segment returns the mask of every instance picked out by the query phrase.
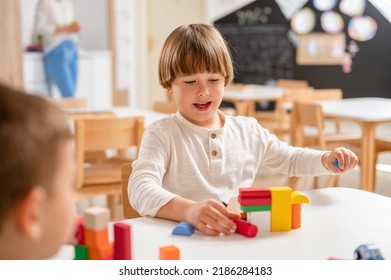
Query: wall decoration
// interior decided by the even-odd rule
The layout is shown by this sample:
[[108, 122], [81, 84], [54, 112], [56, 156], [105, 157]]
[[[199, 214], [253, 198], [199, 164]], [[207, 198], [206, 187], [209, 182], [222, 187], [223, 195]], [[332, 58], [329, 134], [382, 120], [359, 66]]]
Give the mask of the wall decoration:
[[344, 27], [344, 23], [342, 18], [341, 15], [333, 11], [326, 11], [328, 12], [323, 12], [320, 19], [322, 29], [326, 32], [332, 34], [336, 34], [342, 32]]
[[296, 56], [296, 63], [299, 65], [343, 65], [345, 56], [346, 40], [345, 34], [335, 34], [335, 35], [318, 32], [305, 35], [298, 35], [298, 42]]
[[355, 16], [359, 16], [363, 14], [365, 9], [366, 4], [366, 0], [341, 0], [339, 7], [340, 11], [348, 16], [352, 17]]
[[372, 18], [368, 16], [362, 16], [360, 17], [353, 17], [350, 21], [348, 27], [348, 33], [351, 38], [358, 41], [366, 41], [371, 39], [376, 35], [377, 29], [377, 25], [376, 21]]
[[312, 31], [315, 26], [315, 15], [314, 11], [310, 8], [306, 7], [294, 14], [291, 20], [291, 26], [292, 30], [298, 34], [306, 34]]
[[336, 6], [337, 0], [313, 0], [313, 4], [316, 9], [320, 11], [327, 11], [331, 10]]

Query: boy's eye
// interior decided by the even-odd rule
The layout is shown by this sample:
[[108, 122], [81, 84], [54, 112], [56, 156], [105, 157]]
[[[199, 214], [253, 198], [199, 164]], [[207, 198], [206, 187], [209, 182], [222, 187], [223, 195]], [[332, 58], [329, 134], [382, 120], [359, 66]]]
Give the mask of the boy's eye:
[[187, 84], [192, 84], [196, 82], [195, 80], [189, 80], [184, 82]]
[[218, 78], [216, 79], [209, 79], [210, 82], [217, 82], [221, 79]]

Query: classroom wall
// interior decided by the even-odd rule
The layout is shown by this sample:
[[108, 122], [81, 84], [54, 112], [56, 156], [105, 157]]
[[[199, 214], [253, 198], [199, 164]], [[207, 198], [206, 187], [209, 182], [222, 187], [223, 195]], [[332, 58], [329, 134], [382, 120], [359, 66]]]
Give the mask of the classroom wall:
[[[337, 65], [327, 66], [323, 65], [317, 66], [300, 66], [296, 64], [295, 55], [296, 50], [292, 43], [290, 47], [294, 53], [292, 62], [293, 64], [292, 74], [286, 73], [286, 78], [304, 79], [309, 81], [310, 85], [316, 88], [327, 88], [338, 87], [342, 89], [344, 93], [344, 97], [355, 97], [370, 96], [391, 98], [391, 81], [389, 74], [391, 67], [391, 57], [388, 52], [391, 48], [391, 23], [385, 19], [381, 13], [368, 1], [364, 14], [370, 16], [375, 19], [378, 25], [378, 30], [376, 36], [371, 40], [364, 42], [356, 42], [360, 50], [353, 59], [352, 71], [349, 73], [343, 73], [341, 65]], [[274, 0], [262, 0], [253, 2], [219, 19], [214, 22], [217, 26], [227, 24], [236, 24], [236, 28], [243, 29], [238, 23], [236, 12], [240, 10], [244, 11], [248, 9], [253, 9], [257, 7], [262, 8], [269, 6], [275, 9], [280, 9]], [[261, 48], [249, 48], [243, 47], [244, 42], [248, 44], [258, 44], [265, 39], [253, 34], [247, 37], [242, 39], [242, 43], [237, 46], [231, 46], [238, 52], [247, 52], [250, 57], [262, 56], [258, 53]], [[289, 21], [281, 16], [281, 11], [274, 11], [266, 25], [284, 25], [289, 29], [290, 25]], [[322, 31], [319, 25], [320, 12], [316, 12], [316, 17], [318, 22], [314, 31], [318, 33]], [[257, 73], [249, 73], [252, 75], [241, 75], [239, 71], [237, 77], [250, 76], [256, 77]], [[267, 81], [269, 77], [258, 79], [260, 84]], [[313, 8], [311, 0], [304, 5]], [[347, 26], [348, 18], [344, 16], [345, 27]], [[274, 78], [282, 78], [274, 72]], [[264, 75], [261, 71], [265, 70], [260, 67], [259, 74]], [[286, 50], [279, 55], [285, 55]], [[347, 36], [347, 43], [351, 40]], [[262, 63], [268, 62], [266, 58]], [[346, 27], [344, 31], [346, 34]]]

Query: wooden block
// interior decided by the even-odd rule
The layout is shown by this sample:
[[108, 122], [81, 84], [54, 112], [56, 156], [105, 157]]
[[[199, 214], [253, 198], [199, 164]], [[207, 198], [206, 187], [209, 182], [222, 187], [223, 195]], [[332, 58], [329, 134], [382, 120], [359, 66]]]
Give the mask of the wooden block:
[[285, 186], [279, 187], [270, 187], [271, 193], [272, 202], [271, 211], [271, 232], [284, 231], [288, 231], [292, 229], [292, 213], [291, 198], [292, 188]]
[[130, 260], [132, 259], [131, 250], [131, 227], [129, 224], [121, 222], [116, 222], [114, 225], [114, 259], [117, 260]]
[[246, 221], [247, 219], [247, 212], [242, 212], [241, 211], [240, 216], [241, 219]]
[[195, 231], [193, 225], [187, 222], [181, 222], [176, 226], [172, 232], [172, 234], [176, 235], [191, 236], [194, 232]]
[[168, 246], [160, 247], [159, 250], [159, 259], [162, 260], [179, 260], [180, 258], [180, 251], [176, 246], [172, 245]]
[[301, 204], [292, 204], [292, 229], [296, 229], [301, 227]]
[[83, 245], [75, 245], [75, 260], [88, 260], [88, 247]]
[[97, 231], [107, 227], [108, 223], [110, 220], [110, 211], [108, 208], [102, 207], [90, 207], [85, 210], [84, 215], [84, 227], [91, 230]]
[[244, 197], [238, 196], [238, 201], [241, 206], [254, 206], [267, 205], [271, 205], [271, 197]]
[[302, 193], [298, 191], [293, 191], [291, 196], [291, 200], [292, 204], [296, 204], [309, 203], [309, 199]]
[[235, 218], [237, 219], [233, 219], [233, 221], [236, 225], [237, 226], [236, 231], [238, 233], [244, 235], [248, 237], [255, 237], [257, 234], [258, 230], [256, 226], [250, 223], [239, 218]]
[[270, 232], [271, 212], [269, 211], [262, 211], [260, 212], [249, 212], [247, 215], [247, 222], [248, 222], [254, 225], [258, 228], [258, 232]]
[[257, 206], [240, 206], [241, 210], [244, 212], [252, 212], [267, 211], [271, 211], [271, 205], [261, 205]]
[[98, 247], [105, 246], [108, 242], [108, 229], [106, 228], [99, 231], [95, 231], [85, 228], [84, 230], [85, 244], [86, 246], [91, 247]]
[[92, 260], [112, 260], [113, 258], [114, 252], [114, 248], [113, 243], [108, 243], [99, 247], [89, 247], [89, 259]]
[[84, 218], [82, 217], [78, 217], [76, 223], [76, 227], [74, 235], [75, 240], [76, 244], [82, 245], [85, 243], [84, 238]]
[[251, 196], [260, 197], [269, 197], [270, 195], [270, 191], [268, 187], [252, 187], [250, 188], [239, 188], [239, 195], [242, 197], [253, 197]]

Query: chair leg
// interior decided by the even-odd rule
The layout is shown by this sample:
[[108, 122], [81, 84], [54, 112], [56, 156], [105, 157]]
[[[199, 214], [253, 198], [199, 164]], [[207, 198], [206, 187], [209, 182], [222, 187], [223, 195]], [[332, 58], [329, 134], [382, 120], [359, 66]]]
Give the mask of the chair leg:
[[330, 175], [328, 180], [326, 184], [326, 187], [336, 187], [338, 182], [339, 176], [337, 175]]
[[107, 206], [110, 210], [111, 219], [114, 219], [116, 214], [116, 195], [114, 194], [110, 195], [107, 195]]
[[298, 184], [300, 179], [300, 177], [289, 177], [288, 180], [288, 186], [289, 186], [294, 190], [296, 190], [298, 188]]
[[316, 189], [319, 187], [319, 178], [320, 177], [316, 176], [314, 178], [314, 183], [313, 188]]

